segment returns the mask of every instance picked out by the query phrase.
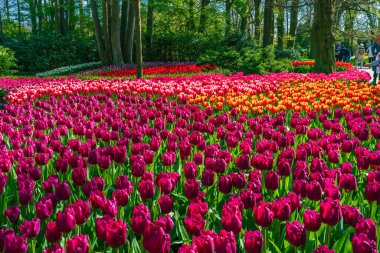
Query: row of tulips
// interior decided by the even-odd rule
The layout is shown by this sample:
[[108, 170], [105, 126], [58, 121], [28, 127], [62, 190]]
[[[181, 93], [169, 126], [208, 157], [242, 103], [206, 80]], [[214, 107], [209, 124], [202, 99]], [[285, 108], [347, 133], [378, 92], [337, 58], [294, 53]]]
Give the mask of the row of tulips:
[[22, 105], [8, 105], [0, 114], [0, 171], [1, 215], [0, 252], [26, 252], [28, 248], [33, 252], [105, 252], [109, 251], [162, 253], [169, 252], [288, 252], [296, 251], [313, 252], [333, 252], [376, 253], [380, 242], [378, 221], [380, 217], [380, 154], [378, 140], [380, 136], [379, 111], [366, 106], [362, 111], [346, 112], [340, 110], [302, 113], [292, 112], [250, 117], [233, 109], [228, 113], [216, 111], [211, 107], [204, 109], [196, 105], [182, 104], [163, 98], [142, 98], [120, 95], [116, 97], [98, 94], [93, 96], [76, 95], [37, 101], [29, 101]]
[[[105, 66], [97, 68], [93, 68], [88, 70], [78, 72], [73, 75], [75, 76], [88, 76], [97, 75], [98, 73], [109, 72], [117, 71], [127, 69], [134, 69], [138, 66], [136, 64], [130, 63], [132, 64], [127, 64], [115, 65]], [[177, 66], [182, 65], [193, 65], [196, 63], [194, 62], [144, 62], [143, 65], [144, 68], [161, 67], [177, 65]]]
[[[7, 87], [9, 91], [7, 99], [10, 103], [22, 104], [31, 99], [53, 96], [57, 97], [68, 96], [79, 93], [87, 94], [100, 92], [131, 95], [150, 94], [162, 97], [177, 97], [180, 102], [188, 101], [192, 103], [201, 103], [205, 106], [213, 105], [220, 109], [225, 105], [236, 107], [239, 111], [261, 113], [265, 110], [272, 112], [301, 108], [318, 110], [332, 105], [344, 107], [347, 101], [353, 100], [357, 103], [371, 103], [375, 105], [377, 101], [378, 87], [369, 87], [370, 75], [365, 72], [353, 70], [339, 73], [334, 73], [330, 75], [316, 74], [303, 75], [292, 73], [280, 73], [265, 75], [251, 75], [245, 76], [241, 74], [231, 75], [227, 77], [222, 75], [207, 75], [188, 77], [158, 77], [147, 80], [125, 80], [119, 79], [107, 80], [103, 79], [95, 80], [82, 80], [73, 78], [61, 79], [20, 79], [16, 81], [12, 79], [0, 79], [0, 86]], [[333, 100], [332, 98], [316, 100], [314, 105], [310, 88], [325, 96], [330, 96], [332, 92], [336, 93]], [[287, 100], [281, 97], [287, 95]], [[338, 101], [344, 99], [344, 104]], [[345, 99], [350, 96], [351, 100]], [[294, 94], [288, 97], [289, 93]], [[348, 81], [343, 81], [346, 77]], [[239, 98], [244, 96], [244, 100]]]
[[[183, 74], [196, 73], [200, 73], [216, 69], [218, 66], [208, 64], [204, 65], [188, 64], [190, 65], [175, 65], [161, 66], [144, 68], [144, 75], [152, 76], [153, 75], [162, 75]], [[99, 72], [98, 75], [100, 76], [117, 77], [121, 77], [136, 76], [137, 71], [136, 67], [132, 69], [124, 69], [111, 71], [107, 71]]]

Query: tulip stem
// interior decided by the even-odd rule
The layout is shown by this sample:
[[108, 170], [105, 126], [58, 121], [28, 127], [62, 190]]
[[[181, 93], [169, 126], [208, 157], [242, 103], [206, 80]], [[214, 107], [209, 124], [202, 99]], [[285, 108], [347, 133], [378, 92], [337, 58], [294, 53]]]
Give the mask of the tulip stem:
[[268, 229], [265, 227], [263, 227], [264, 237], [264, 251], [262, 252], [268, 252], [268, 238], [269, 240], [268, 235]]
[[330, 243], [331, 231], [331, 226], [327, 225], [326, 238], [327, 236], [326, 240], [326, 244], [329, 248]]

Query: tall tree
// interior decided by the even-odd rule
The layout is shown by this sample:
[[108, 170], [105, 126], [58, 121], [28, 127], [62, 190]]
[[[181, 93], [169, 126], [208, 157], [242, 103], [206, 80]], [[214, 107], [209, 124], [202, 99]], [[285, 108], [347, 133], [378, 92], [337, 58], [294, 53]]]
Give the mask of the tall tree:
[[152, 60], [153, 55], [152, 54], [153, 34], [154, 16], [154, 0], [148, 0], [147, 20], [146, 42], [146, 54], [148, 59], [151, 60]]
[[273, 0], [265, 0], [264, 13], [264, 19], [263, 38], [263, 47], [269, 46], [273, 44], [273, 34], [274, 22], [273, 18], [274, 14], [273, 5]]
[[187, 24], [188, 28], [188, 30], [193, 31], [195, 30], [195, 18], [194, 13], [195, 5], [195, 1], [193, 0], [189, 0], [189, 16]]
[[3, 43], [3, 36], [4, 38], [3, 29], [3, 23], [1, 8], [0, 11], [0, 45], [4, 44]]
[[297, 31], [298, 21], [299, 3], [300, 0], [292, 0], [291, 3], [290, 18], [290, 22], [289, 35], [291, 36], [291, 40], [289, 42], [288, 46], [289, 48], [293, 48], [295, 45], [296, 29]]
[[258, 44], [260, 43], [261, 33], [261, 17], [260, 19], [261, 11], [261, 0], [254, 0], [254, 24], [255, 28], [254, 35], [255, 42]]
[[103, 31], [104, 41], [106, 58], [111, 60], [109, 61], [112, 62], [111, 42], [111, 37], [110, 39], [111, 31], [110, 19], [111, 11], [111, 0], [104, 0], [102, 1], [103, 7]]
[[140, 5], [140, 0], [136, 0], [134, 1], [135, 5], [135, 12], [136, 32], [136, 56], [137, 74], [137, 78], [142, 78], [143, 76], [143, 68], [142, 47], [142, 43], [141, 24]]
[[128, 19], [128, 23], [127, 28], [125, 40], [125, 49], [123, 52], [124, 57], [124, 61], [127, 63], [132, 63], [133, 55], [133, 43], [134, 39], [135, 21], [135, 10], [134, 3], [133, 1], [129, 1]]
[[91, 0], [90, 3], [91, 3], [91, 7], [93, 20], [95, 32], [98, 48], [99, 57], [103, 65], [107, 65], [111, 63], [111, 59], [109, 58], [107, 53], [106, 53], [104, 40], [103, 36], [103, 32], [101, 27], [99, 18], [97, 0]]
[[201, 33], [205, 32], [206, 28], [207, 16], [207, 8], [210, 2], [210, 0], [201, 0], [200, 17], [199, 26], [198, 31]]
[[43, 11], [42, 0], [37, 0], [37, 9], [38, 25], [38, 31], [42, 31], [42, 25], [44, 21], [44, 15]]
[[245, 2], [243, 5], [242, 11], [241, 12], [241, 16], [240, 31], [243, 36], [249, 35], [248, 30], [248, 24], [250, 16], [251, 6], [251, 1], [249, 0], [245, 0]]
[[225, 0], [225, 22], [226, 26], [225, 33], [227, 35], [229, 35], [231, 31], [231, 12], [232, 4], [232, 0]]
[[78, 2], [79, 14], [79, 21], [80, 31], [83, 32], [85, 27], [84, 28], [85, 24], [85, 15], [84, 11], [83, 0], [79, 0]]
[[32, 29], [32, 33], [35, 33], [37, 30], [37, 23], [36, 6], [36, 0], [30, 0], [28, 1], [29, 7], [29, 12], [31, 21]]
[[21, 10], [20, 1], [18, 0], [16, 0], [17, 10], [17, 16], [18, 28], [18, 32], [20, 36], [21, 33]]
[[314, 71], [318, 73], [322, 72], [325, 73], [332, 73], [335, 69], [335, 36], [333, 32], [333, 28], [335, 15], [336, 7], [337, 0], [315, 0], [314, 5], [314, 18], [313, 31], [315, 34], [314, 38], [315, 58], [315, 64]]
[[69, 32], [73, 32], [75, 30], [76, 22], [76, 11], [75, 0], [68, 0], [68, 12], [67, 27], [68, 27], [67, 31]]
[[58, 21], [59, 27], [59, 31], [61, 35], [65, 35], [67, 30], [66, 27], [65, 9], [64, 8], [65, 2], [64, 0], [60, 0], [58, 1], [59, 5], [59, 16]]
[[110, 27], [111, 37], [112, 58], [112, 61], [113, 64], [122, 64], [123, 62], [123, 57], [121, 49], [120, 30], [120, 4], [119, 0], [111, 0], [111, 8], [112, 6], [111, 15], [111, 24], [110, 22], [111, 28]]
[[285, 16], [285, 0], [277, 0], [277, 11], [278, 9], [277, 16], [277, 44], [279, 49], [283, 49], [283, 42], [285, 31], [284, 26]]
[[10, 11], [9, 0], [5, 0], [5, 4], [6, 18], [8, 20], [10, 20]]

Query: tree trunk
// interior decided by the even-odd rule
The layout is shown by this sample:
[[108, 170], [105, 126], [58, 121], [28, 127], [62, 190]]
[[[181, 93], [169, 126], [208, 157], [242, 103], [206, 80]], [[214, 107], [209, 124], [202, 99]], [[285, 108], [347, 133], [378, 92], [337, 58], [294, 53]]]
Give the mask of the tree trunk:
[[21, 14], [20, 1], [18, 0], [16, 0], [17, 8], [17, 12], [18, 28], [18, 32], [20, 36], [21, 33]]
[[113, 62], [112, 57], [112, 52], [110, 40], [110, 16], [109, 18], [110, 10], [109, 12], [110, 6], [110, 0], [103, 0], [103, 31], [105, 50], [106, 58], [109, 59], [111, 64]]
[[122, 2], [121, 11], [121, 15], [120, 34], [121, 48], [123, 56], [124, 62], [125, 60], [125, 54], [126, 42], [126, 38], [128, 22], [128, 11], [130, 6], [129, 1], [130, 0], [123, 0]]
[[200, 33], [204, 33], [206, 29], [207, 15], [207, 8], [210, 2], [210, 0], [201, 0], [200, 18], [199, 26], [198, 30]]
[[261, 31], [261, 17], [260, 19], [261, 0], [254, 0], [254, 15], [255, 13], [254, 20], [254, 24], [255, 28], [254, 37], [256, 44], [258, 44], [260, 43]]
[[338, 0], [316, 0], [314, 4], [315, 15], [313, 29], [314, 34], [315, 60], [315, 64], [314, 71], [317, 73], [332, 73], [335, 69], [335, 37], [333, 32], [334, 18], [335, 20], [336, 2]]
[[0, 45], [3, 45], [4, 39], [3, 31], [3, 27], [2, 14], [0, 9]]
[[59, 0], [59, 30], [61, 35], [65, 35], [66, 33], [66, 23], [64, 6], [64, 0]]
[[60, 21], [60, 10], [58, 4], [58, 0], [53, 0], [54, 2], [54, 6], [55, 12], [54, 10], [55, 16], [55, 20], [56, 32], [59, 33], [60, 33], [61, 30], [59, 29], [61, 28]]
[[120, 4], [119, 0], [111, 0], [112, 11], [111, 14], [111, 35], [112, 55], [112, 61], [114, 65], [124, 64], [123, 63], [123, 58], [121, 49], [120, 30]]
[[42, 0], [37, 0], [37, 8], [38, 24], [38, 31], [42, 31], [42, 26], [44, 19], [43, 11]]
[[344, 32], [344, 38], [345, 36], [344, 45], [347, 47], [345, 48], [353, 49], [353, 41], [355, 36], [354, 25], [354, 20], [355, 20], [357, 15], [356, 11], [352, 10], [346, 10], [345, 13]]
[[285, 9], [285, 0], [277, 0], [278, 6], [277, 26], [277, 44], [279, 49], [283, 49], [283, 42], [285, 30], [284, 28], [284, 24], [285, 18], [284, 19]]
[[10, 11], [9, 0], [5, 0], [5, 4], [6, 18], [9, 22], [10, 19]]
[[94, 24], [95, 34], [97, 42], [98, 48], [99, 57], [103, 65], [108, 65], [112, 62], [111, 61], [107, 56], [108, 56], [105, 51], [105, 47], [103, 38], [102, 34], [102, 30], [100, 24], [99, 16], [98, 13], [98, 9], [97, 0], [91, 0], [91, 7], [93, 20]]
[[[195, 22], [194, 11], [195, 1], [193, 0], [189, 0], [189, 17], [187, 22], [188, 30], [193, 31], [195, 30]], [[148, 7], [148, 12], [149, 10], [149, 5]]]
[[125, 47], [124, 58], [126, 63], [132, 63], [133, 61], [133, 44], [134, 40], [135, 20], [135, 9], [134, 4], [131, 0], [129, 3], [128, 18], [128, 22], [126, 36]]
[[29, 7], [29, 9], [32, 28], [32, 33], [35, 33], [37, 29], [36, 11], [36, 0], [30, 0], [28, 1]]
[[146, 53], [148, 61], [153, 59], [152, 44], [153, 46], [153, 35], [154, 17], [154, 0], [149, 0], [148, 2], [147, 21], [147, 25], [146, 44]]
[[288, 45], [289, 48], [293, 48], [295, 45], [296, 36], [296, 32], [298, 24], [298, 14], [299, 4], [299, 0], [292, 0], [290, 15], [290, 24], [289, 35], [292, 37]]
[[244, 7], [242, 11], [241, 16], [240, 31], [243, 36], [243, 37], [247, 36], [248, 28], [248, 22], [250, 15], [250, 0], [246, 0], [244, 6]]
[[135, 4], [136, 28], [136, 56], [137, 74], [137, 78], [142, 78], [143, 76], [143, 68], [142, 63], [143, 65], [142, 50], [142, 44], [141, 25], [140, 6], [140, 0], [135, 0]]
[[76, 15], [75, 0], [68, 0], [68, 31], [73, 32], [75, 30], [76, 22]]
[[273, 41], [273, 34], [272, 32], [274, 27], [273, 26], [273, 0], [265, 0], [264, 18], [263, 39], [263, 47], [269, 46], [272, 45]]
[[80, 31], [83, 32], [84, 32], [85, 18], [83, 3], [83, 0], [79, 0], [78, 4], [79, 10], [79, 21]]
[[232, 4], [232, 0], [224, 0], [226, 1], [225, 8], [225, 22], [226, 26], [225, 35], [228, 36], [230, 34], [231, 30], [231, 12]]

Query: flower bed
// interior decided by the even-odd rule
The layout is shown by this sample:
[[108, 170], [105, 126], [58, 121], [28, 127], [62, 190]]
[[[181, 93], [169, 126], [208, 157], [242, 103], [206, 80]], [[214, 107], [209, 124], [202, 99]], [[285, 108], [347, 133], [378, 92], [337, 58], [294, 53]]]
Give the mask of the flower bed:
[[[81, 71], [74, 74], [74, 76], [88, 76], [97, 75], [98, 73], [107, 72], [117, 71], [127, 69], [134, 69], [136, 68], [136, 64], [123, 64], [119, 65], [113, 65], [90, 69], [85, 71]], [[178, 65], [193, 65], [196, 63], [192, 62], [144, 62], [143, 65], [144, 68], [159, 67]]]
[[[28, 101], [21, 105], [7, 105], [5, 110], [0, 112], [0, 212], [5, 214], [0, 217], [3, 227], [0, 231], [0, 251], [11, 252], [63, 252], [63, 246], [66, 252], [106, 252], [112, 249], [123, 252], [180, 252], [288, 252], [297, 250], [304, 252], [349, 252], [376, 252], [379, 244], [380, 194], [380, 136], [379, 111], [366, 106], [363, 110], [345, 113], [340, 109], [317, 112], [312, 110], [305, 114], [289, 111], [273, 115], [263, 114], [257, 117], [237, 113], [236, 109], [219, 111], [209, 107], [204, 109], [197, 105], [183, 104], [160, 97], [154, 100], [149, 93], [146, 98], [123, 95], [113, 96], [101, 94], [91, 96], [73, 95], [69, 97], [51, 97], [45, 100]], [[67, 87], [78, 87], [74, 79], [67, 79]], [[229, 80], [239, 87], [239, 77]]]
[[[231, 75], [227, 77], [222, 75], [207, 75], [188, 77], [159, 77], [146, 80], [137, 80], [117, 79], [107, 80], [103, 79], [97, 80], [84, 80], [72, 78], [50, 79], [24, 79], [19, 83], [12, 79], [1, 80], [0, 86], [10, 87], [7, 100], [12, 103], [24, 103], [29, 100], [46, 96], [69, 96], [79, 93], [89, 94], [99, 92], [118, 94], [142, 95], [147, 94], [158, 95], [162, 97], [177, 97], [181, 102], [188, 101], [192, 103], [200, 103], [205, 106], [213, 105], [220, 109], [227, 105], [226, 109], [235, 108], [239, 111], [255, 113], [285, 111], [290, 109], [299, 110], [308, 110], [313, 109], [320, 110], [329, 106], [344, 107], [346, 111], [356, 109], [356, 106], [376, 105], [378, 101], [379, 87], [369, 85], [368, 81], [370, 77], [368, 73], [354, 70], [339, 72], [329, 75], [317, 74], [309, 74], [305, 75], [292, 73], [284, 73], [264, 75], [252, 75], [244, 76], [240, 74]], [[322, 94], [317, 98], [314, 94]], [[345, 77], [348, 81], [344, 81]], [[309, 97], [303, 96], [305, 94]]]
[[[308, 73], [313, 72], [313, 67], [315, 63], [314, 61], [295, 61], [291, 63], [294, 69], [294, 72], [299, 73]], [[348, 70], [354, 69], [354, 67], [351, 63], [341, 62], [336, 62], [336, 71], [340, 72]]]
[[[190, 65], [177, 65], [161, 66], [144, 68], [144, 74], [149, 76], [154, 75], [165, 75], [178, 74], [201, 73], [207, 71], [213, 70], [217, 68], [217, 66], [208, 64], [199, 66], [192, 64]], [[98, 74], [99, 76], [120, 77], [136, 76], [137, 71], [135, 67], [132, 69], [125, 69], [110, 71], [99, 72]]]

